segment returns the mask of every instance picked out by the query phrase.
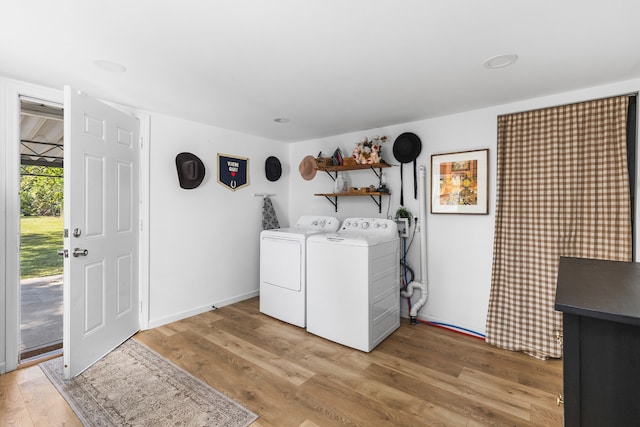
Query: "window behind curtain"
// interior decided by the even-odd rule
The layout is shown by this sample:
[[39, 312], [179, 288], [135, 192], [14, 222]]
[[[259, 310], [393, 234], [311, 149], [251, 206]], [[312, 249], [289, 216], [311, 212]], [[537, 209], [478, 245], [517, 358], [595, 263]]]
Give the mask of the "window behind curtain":
[[559, 257], [564, 256], [626, 261], [632, 261], [632, 210], [627, 152], [628, 96], [621, 96], [576, 104], [502, 116], [498, 117], [497, 197], [491, 294], [487, 322], [487, 342], [506, 349], [526, 352], [538, 358], [561, 357], [563, 351], [555, 335], [562, 329], [562, 314], [554, 310], [555, 291]]

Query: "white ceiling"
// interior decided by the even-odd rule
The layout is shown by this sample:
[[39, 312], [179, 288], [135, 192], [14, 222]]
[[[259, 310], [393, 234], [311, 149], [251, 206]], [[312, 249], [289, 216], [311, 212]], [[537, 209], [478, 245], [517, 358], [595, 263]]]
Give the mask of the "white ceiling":
[[[0, 74], [56, 88], [68, 84], [101, 99], [282, 141], [291, 142], [385, 126], [612, 82], [640, 77], [640, 0], [181, 0], [6, 0], [0, 7]], [[509, 67], [489, 71], [481, 64], [490, 56], [515, 52], [520, 59]], [[113, 60], [127, 67], [124, 73], [107, 72], [95, 66], [95, 59]], [[274, 123], [275, 117], [288, 117], [290, 123]]]
[[21, 160], [21, 165], [50, 166], [59, 167], [63, 166], [64, 148], [63, 110], [49, 105], [43, 105], [25, 100], [21, 100], [20, 135], [21, 142], [20, 146]]

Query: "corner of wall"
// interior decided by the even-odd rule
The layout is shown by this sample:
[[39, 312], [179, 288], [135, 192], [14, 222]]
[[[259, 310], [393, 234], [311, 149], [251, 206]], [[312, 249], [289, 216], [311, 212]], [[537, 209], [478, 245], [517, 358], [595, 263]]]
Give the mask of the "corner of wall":
[[[0, 177], [0, 226], [2, 230], [0, 234], [0, 269], [3, 273], [0, 277], [0, 307], [2, 311], [0, 318], [0, 374], [6, 373], [6, 348], [5, 344], [6, 340], [6, 302], [5, 298], [6, 292], [6, 255], [5, 251], [6, 243], [6, 177], [4, 173]], [[0, 114], [0, 159], [7, 159], [6, 150], [7, 133], [6, 120], [6, 114]], [[6, 79], [0, 77], [0, 102], [5, 103], [6, 98]], [[2, 164], [3, 171], [7, 171], [6, 164]], [[2, 110], [6, 112], [6, 106]]]

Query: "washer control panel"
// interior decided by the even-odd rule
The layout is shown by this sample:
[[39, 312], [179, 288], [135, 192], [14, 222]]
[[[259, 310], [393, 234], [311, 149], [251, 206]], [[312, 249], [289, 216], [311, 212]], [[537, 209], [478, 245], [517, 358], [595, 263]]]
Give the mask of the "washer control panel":
[[347, 218], [343, 223], [340, 232], [349, 233], [374, 234], [384, 234], [397, 235], [397, 224], [392, 220], [377, 218]]

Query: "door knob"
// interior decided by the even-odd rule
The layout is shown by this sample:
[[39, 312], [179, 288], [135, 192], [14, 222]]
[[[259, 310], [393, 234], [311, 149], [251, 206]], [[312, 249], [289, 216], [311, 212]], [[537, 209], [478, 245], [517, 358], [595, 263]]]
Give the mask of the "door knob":
[[73, 252], [73, 256], [76, 257], [83, 256], [87, 256], [88, 254], [88, 250], [86, 249], [74, 248]]

